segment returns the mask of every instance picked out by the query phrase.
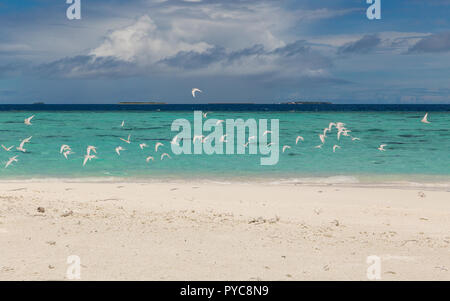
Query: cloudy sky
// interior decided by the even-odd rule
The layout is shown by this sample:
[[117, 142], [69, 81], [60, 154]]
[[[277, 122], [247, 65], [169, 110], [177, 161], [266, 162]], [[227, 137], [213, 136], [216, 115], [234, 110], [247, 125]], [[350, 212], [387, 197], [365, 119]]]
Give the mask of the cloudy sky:
[[[164, 101], [169, 103], [248, 102], [272, 103], [293, 100], [315, 100], [339, 103], [450, 103], [450, 0], [381, 0], [382, 20], [368, 20], [366, 16], [366, 0], [110, 0], [81, 0], [81, 20], [68, 20], [66, 16], [67, 0], [1, 0], [0, 5], [0, 103], [30, 103], [38, 101], [49, 103], [116, 103], [120, 101]], [[205, 92], [194, 100], [190, 94], [192, 87], [200, 88]]]

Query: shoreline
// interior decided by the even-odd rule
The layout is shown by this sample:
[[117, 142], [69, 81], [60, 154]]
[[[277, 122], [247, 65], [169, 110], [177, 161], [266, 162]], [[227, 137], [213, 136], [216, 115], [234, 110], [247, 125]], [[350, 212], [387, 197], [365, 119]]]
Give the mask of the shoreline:
[[67, 182], [61, 180], [53, 182], [0, 182], [0, 242], [4, 251], [0, 260], [0, 280], [66, 280], [67, 256], [74, 255], [80, 256], [82, 267], [81, 280], [367, 280], [367, 256], [377, 255], [382, 259], [382, 280], [450, 280], [450, 234], [450, 215], [449, 190], [427, 190], [420, 187], [350, 187], [339, 185], [321, 185], [317, 186], [256, 183], [235, 183], [229, 184], [193, 181], [175, 182], [112, 182], [108, 183], [88, 182]]

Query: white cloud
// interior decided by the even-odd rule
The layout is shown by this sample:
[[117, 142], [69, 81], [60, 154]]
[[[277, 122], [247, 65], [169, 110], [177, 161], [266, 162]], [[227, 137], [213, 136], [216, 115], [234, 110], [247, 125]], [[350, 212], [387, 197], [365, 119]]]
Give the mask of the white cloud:
[[[166, 1], [155, 6], [155, 1], [149, 2], [149, 7], [143, 10], [145, 14], [132, 24], [114, 30], [107, 36], [102, 44], [91, 51], [90, 54], [98, 56], [113, 56], [123, 60], [150, 63], [172, 56], [181, 51], [195, 51], [201, 53], [214, 46], [222, 47], [231, 51], [251, 47], [256, 44], [263, 45], [265, 49], [272, 50], [282, 47], [299, 39], [298, 25], [317, 20], [338, 16], [352, 12], [352, 9], [338, 10], [321, 9], [311, 10], [289, 10], [272, 1], [249, 1], [205, 2], [193, 0], [175, 3]], [[297, 26], [297, 31], [291, 30]]]

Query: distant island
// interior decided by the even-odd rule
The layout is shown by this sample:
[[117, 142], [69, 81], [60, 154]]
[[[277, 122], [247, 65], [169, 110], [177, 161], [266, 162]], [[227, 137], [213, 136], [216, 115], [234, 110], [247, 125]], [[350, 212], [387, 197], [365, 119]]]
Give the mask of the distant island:
[[[167, 105], [167, 103], [165, 102], [149, 101], [122, 101], [117, 103], [120, 105]], [[288, 101], [290, 102], [285, 102], [279, 103], [277, 104], [287, 105], [285, 104], [293, 105], [314, 104], [314, 105], [327, 104], [332, 104], [331, 102], [313, 101]], [[249, 102], [243, 102], [245, 103], [237, 102], [216, 102], [214, 103], [208, 103], [208, 105], [255, 105], [255, 103]]]
[[133, 101], [131, 102], [120, 102], [117, 104], [122, 105], [164, 105], [168, 103], [163, 102], [141, 102]]
[[215, 102], [213, 103], [207, 103], [210, 105], [227, 105], [231, 104], [248, 105], [252, 105], [256, 103], [248, 102], [247, 103], [241, 102]]
[[289, 101], [291, 102], [280, 103], [283, 104], [296, 104], [294, 105], [303, 104], [333, 104], [330, 102], [314, 101]]

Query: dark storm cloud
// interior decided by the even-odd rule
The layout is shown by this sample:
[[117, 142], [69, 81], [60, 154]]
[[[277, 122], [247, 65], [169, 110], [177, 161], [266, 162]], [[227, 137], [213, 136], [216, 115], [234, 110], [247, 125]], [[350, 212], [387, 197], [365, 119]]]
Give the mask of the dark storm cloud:
[[368, 53], [375, 49], [376, 47], [380, 45], [381, 41], [381, 40], [378, 35], [366, 35], [360, 39], [356, 41], [347, 43], [342, 46], [338, 49], [338, 53], [341, 54], [350, 54], [354, 53], [359, 54], [363, 54]]
[[184, 69], [199, 69], [204, 68], [213, 63], [218, 62], [227, 58], [226, 50], [222, 47], [217, 47], [217, 46], [208, 49], [201, 53], [193, 51], [182, 51], [177, 53], [176, 55], [166, 59], [161, 60], [159, 63], [161, 64], [165, 64], [172, 67], [180, 67]]
[[26, 73], [30, 67], [29, 63], [24, 61], [3, 62], [0, 61], [0, 78], [5, 77], [21, 75]]
[[263, 45], [257, 45], [239, 50], [233, 51], [228, 51], [222, 47], [213, 47], [204, 52], [200, 53], [192, 51], [187, 52], [181, 51], [174, 56], [160, 61], [160, 63], [170, 66], [186, 69], [197, 69], [204, 68], [211, 64], [216, 63], [229, 64], [237, 62], [243, 62], [254, 57], [270, 57], [280, 64], [289, 63], [291, 68], [293, 66], [313, 68], [324, 68], [332, 66], [332, 61], [318, 52], [311, 49], [305, 40], [300, 40], [270, 51], [265, 49]]
[[450, 51], [450, 32], [444, 32], [442, 33], [434, 34], [426, 37], [420, 40], [413, 46], [409, 49], [408, 53], [431, 53], [446, 52]]

